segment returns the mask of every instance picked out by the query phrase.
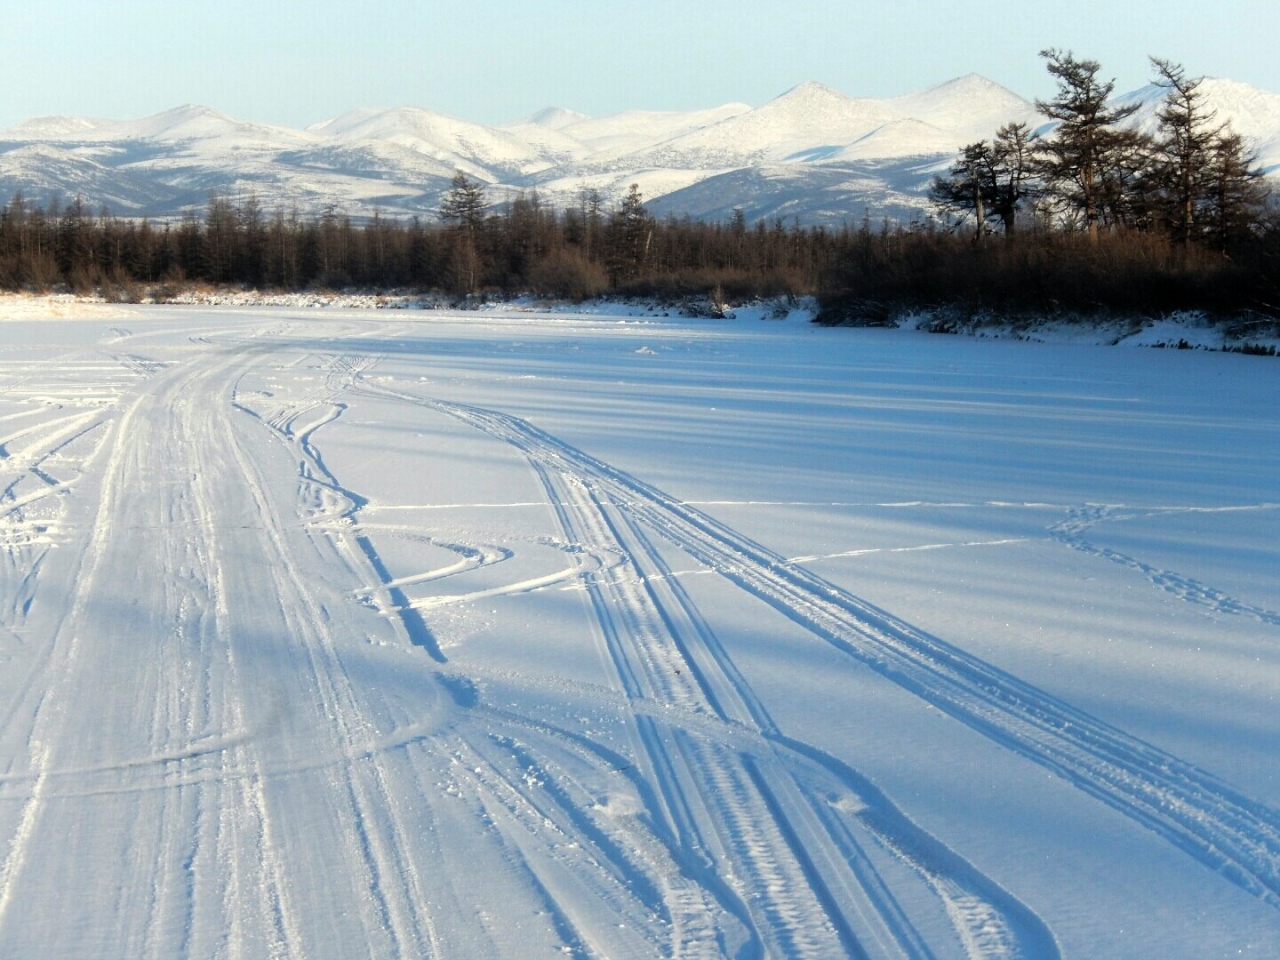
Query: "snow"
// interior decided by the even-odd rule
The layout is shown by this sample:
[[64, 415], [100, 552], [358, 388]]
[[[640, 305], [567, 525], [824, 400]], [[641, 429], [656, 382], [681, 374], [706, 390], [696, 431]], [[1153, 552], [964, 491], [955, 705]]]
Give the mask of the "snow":
[[977, 74], [972, 73], [924, 90], [890, 98], [887, 103], [898, 115], [950, 131], [964, 143], [990, 139], [1001, 126], [1022, 121], [1033, 127], [1041, 120], [1032, 103], [1003, 87]]
[[922, 121], [906, 119], [890, 121], [843, 147], [829, 147], [805, 152], [787, 159], [819, 161], [851, 161], [909, 156], [927, 156], [954, 151], [963, 139]]
[[[299, 130], [241, 121], [199, 105], [187, 105], [136, 121], [51, 116], [28, 121], [0, 134], [0, 185], [34, 197], [58, 193], [150, 216], [177, 216], [210, 192], [264, 195], [270, 204], [316, 213], [333, 204], [355, 217], [434, 215], [455, 170], [492, 185], [498, 200], [536, 188], [558, 205], [576, 203], [584, 187], [597, 186], [607, 204], [619, 202], [633, 182], [644, 182], [647, 200], [667, 198], [666, 210], [705, 217], [746, 206], [763, 219], [801, 217], [809, 223], [839, 224], [859, 220], [863, 211], [904, 220], [927, 206], [925, 166], [944, 171], [963, 144], [992, 137], [1001, 125], [1018, 121], [1046, 129], [1031, 102], [981, 76], [970, 74], [929, 88], [889, 98], [852, 97], [810, 80], [760, 106], [737, 103], [684, 111], [629, 110], [598, 118], [551, 106], [515, 123], [492, 128], [413, 106], [359, 109]], [[1231, 80], [1206, 79], [1206, 105], [1246, 137], [1265, 171], [1280, 170], [1280, 96]], [[1134, 122], [1150, 128], [1164, 90], [1150, 85], [1117, 99], [1143, 105]], [[774, 178], [776, 167], [785, 167], [787, 184], [779, 189], [750, 190], [753, 176]], [[831, 190], [831, 178], [844, 175], [850, 189]]]
[[254, 306], [132, 306], [5, 298], [0, 329], [0, 956], [276, 957], [1275, 957], [1280, 950], [1279, 646], [1280, 438], [1272, 411], [1280, 368], [1270, 357], [925, 335], [911, 330], [824, 329], [753, 306], [724, 321], [495, 308], [464, 314]]
[[[1280, 95], [1237, 81], [1208, 77], [1201, 81], [1198, 91], [1201, 97], [1200, 106], [1209, 129], [1221, 124], [1245, 138], [1247, 144], [1256, 152], [1258, 165], [1268, 174], [1280, 170]], [[1151, 84], [1117, 98], [1117, 104], [1138, 106], [1131, 122], [1137, 128], [1149, 134], [1155, 134], [1159, 124], [1158, 115], [1166, 96], [1166, 89], [1156, 84]]]
[[819, 83], [804, 82], [759, 108], [667, 142], [642, 155], [642, 159], [659, 158], [666, 164], [686, 166], [742, 166], [754, 161], [777, 160], [818, 147], [851, 143], [898, 116], [876, 100], [847, 96]]
[[25, 122], [5, 132], [7, 138], [38, 141], [105, 143], [136, 140], [190, 146], [193, 141], [216, 141], [223, 151], [232, 146], [256, 145], [277, 150], [314, 140], [304, 132], [280, 126], [241, 121], [204, 106], [187, 104], [142, 119], [125, 121], [64, 117], [47, 117]]
[[[558, 208], [575, 208], [580, 206], [586, 191], [597, 190], [606, 203], [626, 195], [632, 185], [637, 186], [645, 198], [659, 197], [695, 185], [722, 171], [701, 169], [647, 168], [616, 171], [578, 172], [565, 176], [557, 176], [551, 171], [544, 178], [540, 178], [534, 186], [543, 200]], [[523, 188], [506, 190], [496, 186], [492, 192], [495, 199], [512, 197], [527, 191]]]
[[367, 109], [354, 111], [309, 127], [308, 132], [342, 143], [369, 141], [389, 143], [408, 148], [474, 173], [484, 171], [487, 180], [498, 169], [529, 173], [545, 168], [552, 163], [545, 150], [507, 131], [455, 119], [435, 112], [414, 107], [403, 107], [389, 110]]
[[887, 99], [853, 98], [816, 82], [804, 82], [759, 108], [662, 144], [641, 158], [661, 158], [663, 162], [687, 166], [765, 163], [770, 161], [815, 162], [898, 158], [956, 152], [962, 144], [991, 137], [1001, 125], [1012, 122], [1034, 123], [1037, 116], [1033, 105], [1010, 91], [974, 74], [921, 91]]
[[590, 119], [588, 115], [561, 107], [548, 107], [536, 112], [528, 117], [511, 124], [512, 128], [536, 125], [555, 130], [559, 130], [573, 123]]
[[560, 132], [575, 138], [604, 160], [625, 156], [671, 139], [712, 126], [725, 120], [748, 113], [751, 109], [747, 104], [730, 103], [704, 110], [674, 111], [629, 110], [599, 118], [587, 118], [559, 128]]
[[20, 123], [3, 132], [6, 138], [27, 140], [77, 138], [89, 135], [101, 126], [112, 122], [88, 118], [68, 116], [48, 116], [31, 119]]

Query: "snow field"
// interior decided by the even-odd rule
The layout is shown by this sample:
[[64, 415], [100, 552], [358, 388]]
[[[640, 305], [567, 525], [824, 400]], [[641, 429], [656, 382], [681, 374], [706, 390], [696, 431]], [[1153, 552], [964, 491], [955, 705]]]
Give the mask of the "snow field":
[[447, 957], [1137, 957], [1272, 956], [1280, 946], [1280, 779], [1270, 762], [1277, 733], [1277, 459], [1274, 361], [1251, 357], [989, 342], [747, 319], [734, 321], [145, 307], [124, 317], [0, 325], [0, 546], [0, 953], [6, 956]]

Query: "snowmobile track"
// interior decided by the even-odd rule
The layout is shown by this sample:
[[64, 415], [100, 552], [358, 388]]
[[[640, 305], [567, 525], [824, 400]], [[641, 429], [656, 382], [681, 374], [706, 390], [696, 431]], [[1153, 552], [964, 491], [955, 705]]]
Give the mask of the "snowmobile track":
[[533, 462], [591, 483], [615, 505], [729, 580], [856, 659], [989, 738], [1044, 767], [1156, 833], [1270, 905], [1280, 909], [1280, 813], [1254, 801], [1208, 773], [1091, 716], [834, 585], [659, 490], [564, 443], [523, 420], [494, 411], [434, 399], [428, 404], [520, 449]]

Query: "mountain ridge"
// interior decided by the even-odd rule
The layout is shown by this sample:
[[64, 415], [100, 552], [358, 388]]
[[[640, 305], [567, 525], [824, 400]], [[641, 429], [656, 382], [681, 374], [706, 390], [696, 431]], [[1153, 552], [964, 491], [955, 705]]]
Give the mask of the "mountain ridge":
[[[687, 111], [628, 110], [596, 118], [561, 107], [549, 107], [511, 123], [490, 127], [416, 106], [356, 109], [299, 129], [240, 120], [206, 106], [188, 104], [132, 121], [61, 115], [33, 118], [0, 133], [0, 190], [42, 200], [49, 195], [76, 196], [125, 216], [175, 217], [201, 205], [210, 193], [256, 194], [269, 205], [295, 205], [305, 214], [338, 207], [357, 218], [373, 214], [433, 216], [456, 170], [485, 183], [494, 202], [534, 189], [555, 206], [577, 204], [584, 190], [598, 190], [605, 202], [616, 202], [632, 183], [639, 183], [653, 209], [698, 217], [737, 207], [756, 217], [797, 217], [813, 223], [849, 222], [867, 215], [909, 218], [927, 210], [927, 182], [966, 142], [989, 137], [1005, 122], [1043, 123], [1032, 102], [978, 74], [972, 73], [887, 99], [851, 96], [814, 81], [804, 81], [757, 107], [739, 102]], [[1211, 78], [1204, 80], [1205, 103], [1253, 144], [1264, 170], [1280, 174], [1280, 95], [1234, 81]], [[1123, 94], [1116, 102], [1138, 104], [1134, 124], [1151, 127], [1163, 90], [1153, 85]]]

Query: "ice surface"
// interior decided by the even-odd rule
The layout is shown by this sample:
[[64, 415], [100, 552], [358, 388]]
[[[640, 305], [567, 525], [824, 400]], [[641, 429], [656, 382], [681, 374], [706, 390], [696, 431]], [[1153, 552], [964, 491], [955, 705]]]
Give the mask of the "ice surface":
[[259, 957], [1272, 957], [1280, 953], [1280, 594], [1280, 438], [1273, 411], [1280, 369], [1272, 358], [830, 329], [749, 313], [725, 322], [488, 310], [478, 313], [86, 305], [4, 300], [0, 352], [0, 957]]

